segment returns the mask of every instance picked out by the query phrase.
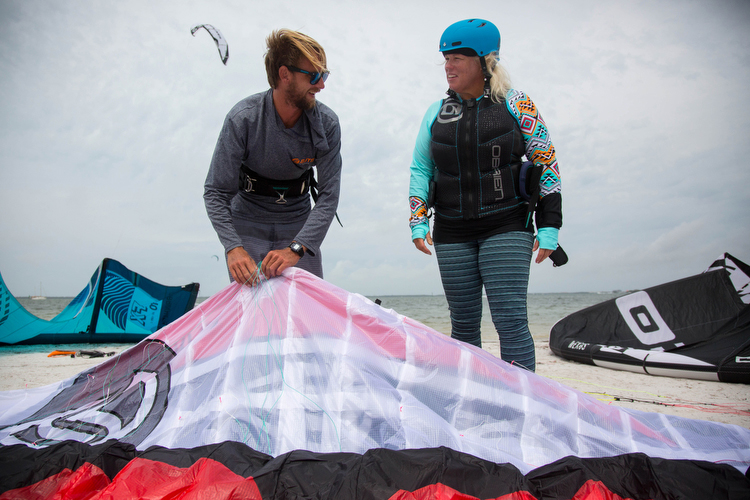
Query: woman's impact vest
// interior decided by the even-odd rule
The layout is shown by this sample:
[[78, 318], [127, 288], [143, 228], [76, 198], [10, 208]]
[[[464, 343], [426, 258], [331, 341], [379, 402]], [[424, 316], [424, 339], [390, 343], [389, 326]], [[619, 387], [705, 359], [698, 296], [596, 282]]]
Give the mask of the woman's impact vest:
[[431, 129], [431, 153], [437, 167], [435, 174], [435, 210], [439, 217], [469, 220], [497, 214], [524, 203], [519, 192], [519, 173], [525, 149], [521, 131], [515, 119], [507, 109], [505, 99], [496, 104], [489, 98], [461, 100], [453, 93], [449, 93], [449, 97], [445, 99]]

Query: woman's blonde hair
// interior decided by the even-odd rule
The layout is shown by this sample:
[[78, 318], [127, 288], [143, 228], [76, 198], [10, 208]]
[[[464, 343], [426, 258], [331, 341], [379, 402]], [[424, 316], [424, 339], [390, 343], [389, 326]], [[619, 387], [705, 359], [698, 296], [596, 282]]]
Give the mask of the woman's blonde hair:
[[265, 55], [265, 65], [268, 81], [271, 87], [275, 89], [279, 82], [279, 67], [284, 66], [298, 66], [301, 57], [307, 59], [318, 72], [327, 71], [327, 61], [325, 52], [321, 45], [312, 38], [302, 33], [285, 29], [281, 29], [272, 32], [266, 39], [267, 51]]
[[490, 80], [490, 87], [491, 99], [495, 102], [499, 102], [504, 99], [508, 92], [512, 87], [510, 77], [507, 71], [500, 63], [498, 57], [498, 52], [494, 51], [484, 56], [486, 67], [492, 76]]

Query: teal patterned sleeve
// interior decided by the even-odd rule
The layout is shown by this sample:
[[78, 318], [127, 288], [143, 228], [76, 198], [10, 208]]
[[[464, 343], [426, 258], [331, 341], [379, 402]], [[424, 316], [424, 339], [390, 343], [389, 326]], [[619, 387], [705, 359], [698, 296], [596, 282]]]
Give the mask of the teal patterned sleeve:
[[435, 165], [430, 153], [431, 129], [439, 111], [442, 101], [436, 101], [426, 112], [420, 126], [413, 154], [410, 172], [409, 202], [411, 215], [409, 224], [412, 232], [412, 239], [424, 238], [429, 231], [428, 210], [426, 202], [428, 195], [429, 183], [432, 178]]

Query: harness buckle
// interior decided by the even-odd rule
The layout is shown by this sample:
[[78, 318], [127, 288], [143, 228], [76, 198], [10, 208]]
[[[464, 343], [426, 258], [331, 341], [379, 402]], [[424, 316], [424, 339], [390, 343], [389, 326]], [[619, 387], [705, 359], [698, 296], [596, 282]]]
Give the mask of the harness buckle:
[[241, 183], [240, 190], [241, 188], [244, 192], [249, 193], [253, 191], [253, 181], [256, 179], [252, 179], [249, 175], [245, 174], [241, 176]]

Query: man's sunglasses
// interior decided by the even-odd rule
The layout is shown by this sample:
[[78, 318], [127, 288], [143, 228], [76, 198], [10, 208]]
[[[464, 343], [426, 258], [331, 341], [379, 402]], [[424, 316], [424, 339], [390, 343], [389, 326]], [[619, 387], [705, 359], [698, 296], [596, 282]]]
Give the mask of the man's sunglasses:
[[313, 85], [317, 84], [322, 78], [323, 83], [326, 81], [329, 75], [329, 71], [317, 72], [312, 72], [293, 66], [287, 66], [288, 69], [292, 71], [302, 73], [310, 76], [310, 84]]

